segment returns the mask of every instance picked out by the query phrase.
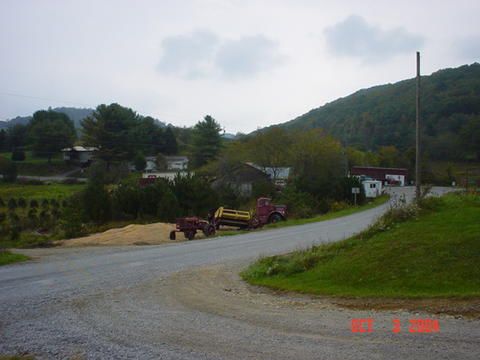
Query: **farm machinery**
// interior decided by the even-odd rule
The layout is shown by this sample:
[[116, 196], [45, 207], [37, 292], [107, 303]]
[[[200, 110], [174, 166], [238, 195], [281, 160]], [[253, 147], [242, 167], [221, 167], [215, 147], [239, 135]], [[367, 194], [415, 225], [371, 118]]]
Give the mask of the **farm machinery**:
[[208, 220], [204, 220], [197, 217], [188, 217], [178, 218], [176, 222], [176, 228], [170, 234], [170, 239], [175, 240], [177, 232], [183, 232], [186, 239], [192, 240], [198, 231], [202, 231], [206, 237], [214, 235], [216, 231], [222, 226], [233, 226], [242, 229], [254, 229], [262, 226], [266, 224], [278, 222], [286, 219], [287, 215], [287, 207], [284, 205], [276, 205], [272, 204], [271, 199], [262, 197], [257, 199], [255, 211], [246, 211], [224, 208], [226, 207], [220, 207], [209, 213]]

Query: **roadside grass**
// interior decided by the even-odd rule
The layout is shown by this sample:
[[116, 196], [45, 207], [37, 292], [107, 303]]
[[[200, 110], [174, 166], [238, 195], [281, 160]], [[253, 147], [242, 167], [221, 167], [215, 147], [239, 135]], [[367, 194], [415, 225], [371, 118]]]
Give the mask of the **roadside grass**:
[[19, 183], [14, 184], [2, 183], [0, 181], [0, 197], [5, 201], [11, 198], [18, 198], [22, 197], [29, 200], [35, 199], [40, 200], [46, 198], [50, 199], [66, 198], [83, 189], [86, 185], [82, 184], [58, 184], [54, 183], [50, 184], [34, 185], [27, 185]]
[[[14, 263], [29, 260], [29, 257], [26, 256], [21, 254], [12, 253], [8, 251], [4, 250], [0, 250], [0, 266]], [[0, 356], [0, 360], [3, 358], [1, 357]]]
[[[383, 195], [378, 197], [364, 205], [360, 206], [351, 206], [347, 208], [341, 210], [328, 212], [328, 213], [309, 218], [294, 219], [290, 219], [285, 221], [281, 221], [273, 224], [268, 224], [258, 230], [261, 230], [279, 228], [306, 224], [330, 220], [341, 217], [351, 215], [358, 212], [368, 210], [372, 208], [376, 207], [385, 203], [389, 200], [389, 195]], [[217, 233], [219, 237], [220, 236], [230, 236], [242, 234], [245, 234], [245, 230], [227, 230], [223, 231], [221, 230]]]
[[261, 258], [251, 265], [241, 273], [242, 278], [252, 284], [265, 286], [275, 289], [305, 293], [349, 297], [393, 297], [397, 298], [472, 297], [480, 297], [480, 194], [449, 194], [439, 198], [428, 198], [423, 201], [420, 208], [412, 206], [402, 209], [392, 209], [374, 225], [363, 233], [340, 242], [318, 246], [284, 255]]

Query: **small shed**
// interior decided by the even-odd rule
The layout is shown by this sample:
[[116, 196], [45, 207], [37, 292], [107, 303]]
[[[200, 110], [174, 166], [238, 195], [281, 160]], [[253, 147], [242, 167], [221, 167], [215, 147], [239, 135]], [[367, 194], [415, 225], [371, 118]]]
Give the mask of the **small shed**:
[[94, 153], [98, 148], [94, 147], [74, 146], [70, 148], [65, 148], [60, 151], [63, 153], [63, 159], [68, 162], [78, 163], [83, 165], [88, 164], [93, 160]]
[[381, 195], [383, 192], [382, 182], [378, 180], [365, 180], [361, 182], [363, 183], [362, 184], [366, 198], [375, 198]]

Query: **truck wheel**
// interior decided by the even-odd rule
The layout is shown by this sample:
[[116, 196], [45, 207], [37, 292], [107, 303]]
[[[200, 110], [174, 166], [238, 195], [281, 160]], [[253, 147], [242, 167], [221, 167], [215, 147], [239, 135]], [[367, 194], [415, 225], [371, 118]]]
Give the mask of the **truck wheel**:
[[193, 240], [195, 236], [195, 232], [194, 231], [190, 231], [185, 233], [185, 237], [189, 240]]
[[213, 225], [209, 224], [204, 227], [203, 231], [206, 237], [207, 237], [211, 236], [215, 234], [215, 227]]
[[176, 240], [176, 233], [175, 231], [171, 231], [170, 234], [169, 238], [171, 239], [169, 240]]
[[269, 223], [275, 223], [279, 222], [283, 220], [282, 216], [278, 214], [274, 214], [272, 215], [271, 215], [269, 219]]

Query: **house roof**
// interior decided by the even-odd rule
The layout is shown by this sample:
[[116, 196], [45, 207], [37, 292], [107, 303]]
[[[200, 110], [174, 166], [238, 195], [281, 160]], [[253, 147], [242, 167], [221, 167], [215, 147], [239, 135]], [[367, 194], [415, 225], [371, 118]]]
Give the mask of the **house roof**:
[[262, 167], [258, 165], [251, 162], [247, 162], [246, 164], [254, 168], [263, 172], [268, 175], [271, 179], [275, 178], [278, 180], [282, 179], [286, 181], [289, 177], [291, 169], [291, 167]]
[[165, 159], [168, 161], [181, 161], [188, 162], [189, 160], [187, 156], [165, 156]]
[[73, 151], [78, 152], [92, 152], [98, 150], [98, 148], [94, 147], [75, 146], [67, 148], [65, 148], [60, 151], [65, 152], [69, 152]]

